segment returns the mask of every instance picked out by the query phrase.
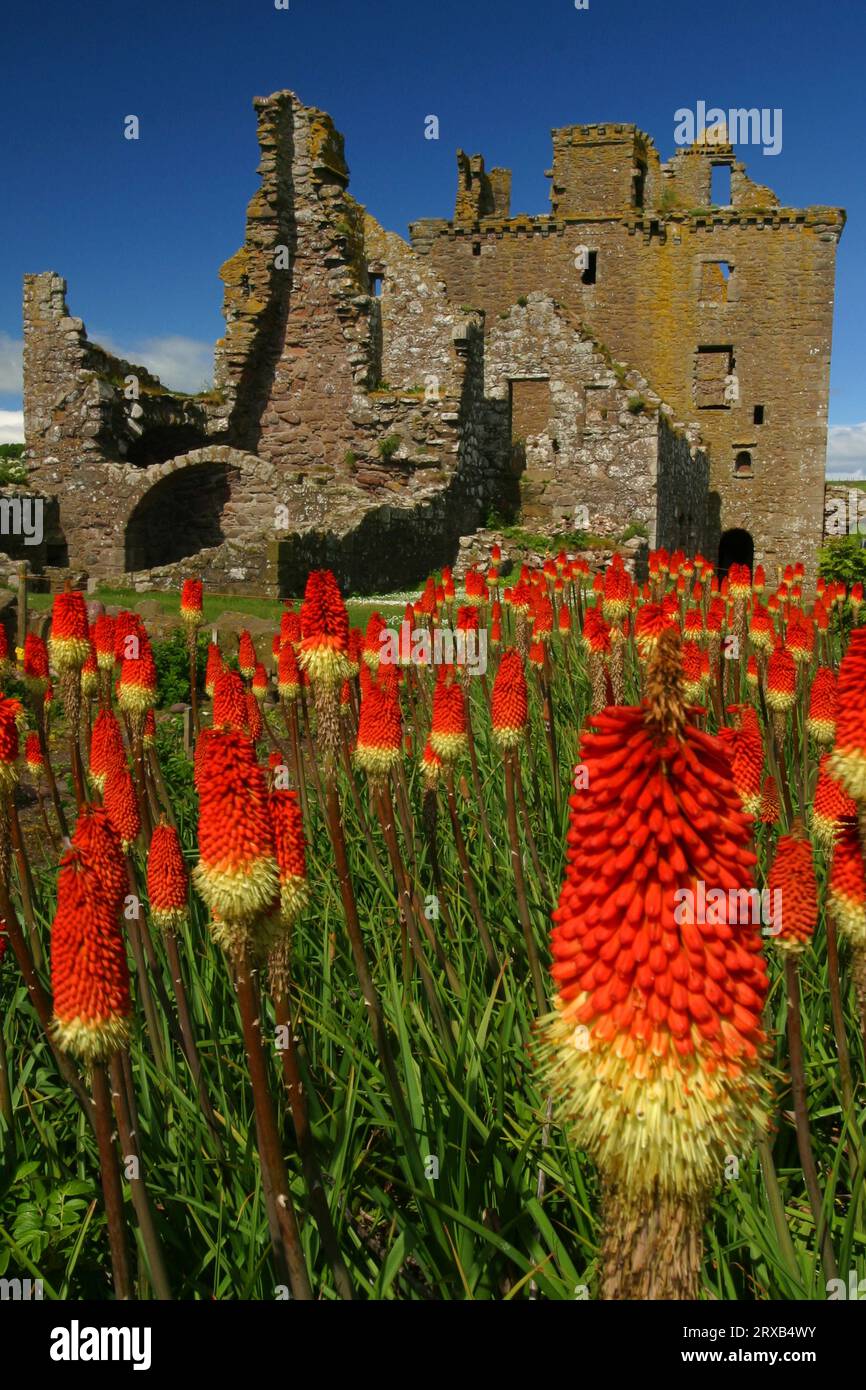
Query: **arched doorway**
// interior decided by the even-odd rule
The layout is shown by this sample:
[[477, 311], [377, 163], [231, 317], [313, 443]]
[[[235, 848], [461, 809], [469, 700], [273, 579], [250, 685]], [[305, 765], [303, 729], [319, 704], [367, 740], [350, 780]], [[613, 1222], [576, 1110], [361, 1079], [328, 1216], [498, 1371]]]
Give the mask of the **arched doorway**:
[[754, 556], [754, 542], [750, 533], [744, 529], [734, 528], [724, 532], [720, 538], [718, 561], [719, 578], [725, 577], [731, 565], [735, 563], [747, 565], [751, 572], [753, 568]]
[[229, 468], [223, 462], [202, 462], [178, 469], [154, 484], [139, 501], [130, 516], [125, 529], [125, 570], [130, 573], [175, 563], [202, 550], [218, 546], [223, 542], [222, 512], [230, 496]]

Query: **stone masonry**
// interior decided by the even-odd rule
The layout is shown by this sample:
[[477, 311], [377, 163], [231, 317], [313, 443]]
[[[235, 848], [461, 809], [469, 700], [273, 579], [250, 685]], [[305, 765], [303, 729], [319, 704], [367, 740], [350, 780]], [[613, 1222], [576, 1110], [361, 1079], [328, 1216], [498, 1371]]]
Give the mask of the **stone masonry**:
[[[459, 152], [455, 219], [414, 223], [410, 243], [381, 227], [350, 195], [343, 139], [328, 116], [285, 91], [257, 100], [260, 186], [248, 205], [244, 244], [223, 266], [225, 333], [216, 348], [214, 389], [191, 397], [167, 390], [152, 374], [93, 345], [67, 306], [65, 281], [52, 271], [25, 277], [25, 428], [31, 484], [46, 500], [49, 525], [37, 562], [53, 573], [68, 567], [119, 583], [164, 587], [195, 571], [220, 592], [296, 593], [309, 566], [327, 564], [357, 593], [412, 585], [457, 554], [459, 539], [495, 512], [538, 528], [588, 530], [615, 540], [632, 524], [650, 545], [704, 549], [713, 559], [812, 560], [821, 537], [827, 396], [835, 250], [845, 217], [838, 209], [783, 210], [772, 193], [750, 181], [729, 146], [695, 147], [662, 166], [651, 141], [632, 126], [571, 127], [555, 132], [550, 216], [511, 217], [509, 170], [485, 170], [483, 157]], [[731, 168], [731, 206], [709, 206], [712, 164]]]

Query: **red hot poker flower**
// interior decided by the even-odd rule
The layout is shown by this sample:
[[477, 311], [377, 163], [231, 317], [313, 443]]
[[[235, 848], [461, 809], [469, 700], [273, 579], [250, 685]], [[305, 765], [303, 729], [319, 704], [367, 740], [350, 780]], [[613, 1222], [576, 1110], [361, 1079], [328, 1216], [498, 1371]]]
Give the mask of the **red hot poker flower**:
[[454, 680], [446, 667], [440, 667], [433, 693], [432, 717], [429, 744], [445, 765], [451, 763], [468, 749], [468, 732], [464, 696], [460, 685]]
[[253, 642], [250, 633], [244, 629], [239, 635], [238, 658], [238, 667], [243, 677], [248, 680], [253, 677], [257, 663], [257, 658]]
[[851, 821], [844, 823], [835, 845], [828, 889], [828, 906], [841, 935], [845, 936], [856, 952], [866, 951], [866, 871], [856, 823]]
[[402, 759], [402, 721], [399, 703], [394, 692], [385, 690], [372, 683], [361, 700], [357, 740], [353, 755], [354, 763], [373, 778], [384, 778]]
[[52, 612], [52, 619], [49, 642], [51, 660], [57, 672], [80, 669], [90, 652], [90, 640], [86, 606], [83, 595], [77, 591], [58, 593], [55, 597]]
[[251, 926], [273, 906], [280, 890], [264, 773], [258, 763], [250, 739], [233, 730], [210, 734], [200, 776], [199, 846], [200, 858], [192, 874], [196, 885], [209, 908], [229, 928]]
[[[729, 896], [752, 888], [755, 857], [748, 848], [750, 830], [718, 740], [692, 726], [682, 703], [677, 637], [665, 635], [648, 674], [647, 702], [639, 707], [609, 707], [594, 718], [595, 731], [583, 736], [580, 758], [588, 773], [588, 786], [572, 795], [566, 878], [554, 916], [552, 974], [559, 990], [557, 1012], [544, 1026], [549, 1079], [575, 1141], [594, 1155], [606, 1180], [626, 1194], [694, 1198], [716, 1182], [725, 1153], [738, 1152], [764, 1119], [759, 1057], [767, 979], [759, 926], [738, 921]], [[695, 922], [695, 905], [701, 883], [721, 890], [727, 902], [718, 921]]]
[[300, 615], [302, 635], [298, 653], [300, 665], [310, 676], [311, 680], [338, 686], [351, 675], [347, 654], [349, 628], [347, 611], [335, 577], [329, 570], [312, 571], [308, 577]]
[[808, 731], [819, 744], [831, 745], [835, 736], [837, 704], [837, 680], [835, 672], [829, 667], [822, 666], [817, 669], [811, 687], [807, 723]]
[[118, 758], [123, 759], [125, 755], [121, 730], [114, 713], [107, 709], [101, 709], [97, 714], [92, 730], [90, 754], [90, 781], [101, 794], [104, 789], [106, 776], [109, 770], [116, 762]]
[[306, 849], [302, 816], [296, 793], [291, 790], [277, 789], [269, 794], [269, 805], [280, 884], [281, 921], [290, 926], [295, 922], [306, 906], [309, 898], [309, 888], [307, 880]]
[[58, 885], [57, 908], [51, 932], [51, 977], [54, 1007], [52, 1031], [60, 1047], [87, 1062], [107, 1059], [129, 1040], [131, 1005], [127, 960], [116, 909], [104, 891], [96, 875], [78, 851], [71, 851], [62, 858]]
[[192, 628], [200, 626], [203, 616], [203, 585], [200, 579], [191, 578], [185, 580], [182, 587], [180, 606], [181, 618], [185, 625]]
[[140, 817], [133, 782], [125, 758], [116, 760], [107, 773], [103, 795], [104, 806], [112, 828], [126, 851], [136, 839], [141, 829]]
[[811, 844], [800, 828], [795, 828], [790, 835], [781, 836], [768, 880], [775, 924], [781, 929], [769, 938], [784, 951], [798, 953], [803, 951], [813, 936], [818, 916], [818, 897]]
[[151, 914], [154, 921], [162, 930], [177, 931], [185, 920], [188, 908], [188, 875], [177, 833], [172, 825], [160, 824], [155, 827], [148, 853], [147, 866], [147, 888]]
[[847, 651], [840, 664], [837, 689], [838, 707], [835, 749], [832, 755], [831, 772], [858, 803], [866, 802], [866, 626], [852, 631]]
[[491, 713], [493, 737], [502, 750], [515, 747], [523, 736], [527, 724], [528, 710], [527, 684], [522, 656], [514, 647], [503, 651], [493, 686], [491, 701]]

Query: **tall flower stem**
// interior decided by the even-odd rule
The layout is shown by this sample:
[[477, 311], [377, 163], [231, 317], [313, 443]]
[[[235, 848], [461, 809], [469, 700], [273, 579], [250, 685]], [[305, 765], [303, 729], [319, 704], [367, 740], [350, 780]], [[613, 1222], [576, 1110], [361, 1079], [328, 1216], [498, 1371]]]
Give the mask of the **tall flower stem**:
[[543, 1016], [548, 1010], [543, 974], [536, 944], [534, 938], [527, 900], [516, 806], [514, 765], [516, 756], [513, 750], [508, 750], [505, 755], [506, 810], [511, 859], [518, 913], [524, 937], [535, 993], [538, 1016]]
[[293, 1125], [304, 1172], [310, 1205], [334, 1279], [336, 1289], [343, 1300], [351, 1301], [353, 1297], [352, 1283], [341, 1254], [322, 1179], [322, 1175], [314, 1145], [294, 1036], [294, 1023], [291, 1016], [288, 968], [283, 963], [274, 969], [272, 952], [270, 978], [275, 1020], [278, 1026], [285, 1028], [286, 1046], [280, 1052], [286, 1093], [291, 1111]]
[[142, 1156], [130, 1111], [123, 1063], [120, 1052], [112, 1054], [109, 1064], [112, 1101], [124, 1160], [131, 1158], [136, 1159], [136, 1172], [129, 1180], [131, 1195], [147, 1259], [152, 1287], [157, 1299], [163, 1301], [171, 1300], [172, 1295], [161, 1246], [154, 1222], [152, 1207], [144, 1178], [141, 1175]]
[[498, 974], [499, 966], [494, 946], [485, 922], [482, 910], [478, 899], [466, 846], [459, 821], [454, 785], [453, 771], [449, 768], [446, 775], [446, 785], [447, 801], [454, 839], [466, 893], [487, 960], [489, 969], [494, 976]]
[[377, 789], [371, 788], [376, 802], [381, 828], [388, 851], [395, 880], [400, 908], [406, 924], [413, 953], [417, 962], [432, 1015], [440, 1038], [447, 1044], [449, 1052], [453, 1052], [452, 1036], [440, 1004], [418, 931], [408, 874], [402, 861], [394, 823], [394, 809], [389, 787], [385, 784]]
[[44, 961], [33, 904], [34, 895], [31, 871], [25, 848], [15, 800], [14, 788], [9, 791], [6, 803], [10, 836], [17, 870], [22, 909], [30, 940], [34, 963], [38, 971], [44, 967]]
[[838, 1278], [838, 1270], [823, 1207], [821, 1191], [813, 1153], [807, 1106], [800, 1009], [799, 969], [793, 954], [787, 954], [785, 961], [787, 996], [787, 1021], [790, 1067], [798, 1149], [816, 1231], [816, 1241], [821, 1251], [824, 1273], [827, 1280]]
[[60, 832], [62, 838], [67, 839], [69, 835], [68, 825], [60, 798], [49, 750], [43, 696], [39, 693], [33, 697], [33, 705], [40, 748], [44, 764], [44, 770], [51, 794]]
[[328, 830], [334, 853], [343, 910], [357, 977], [369, 1013], [374, 1043], [382, 1065], [398, 1124], [403, 1134], [409, 1161], [417, 1182], [423, 1181], [423, 1168], [411, 1120], [401, 1088], [387, 1035], [381, 1003], [369, 969], [347, 855], [337, 786], [333, 774], [328, 778], [326, 804]]
[[313, 1297], [300, 1240], [300, 1236], [268, 1084], [266, 1061], [261, 1038], [260, 1003], [253, 981], [253, 971], [249, 950], [244, 946], [234, 954], [235, 983], [259, 1133], [261, 1165], [268, 1172], [273, 1189], [281, 1240], [289, 1275], [291, 1291], [296, 1299], [310, 1301]]
[[115, 1296], [119, 1300], [128, 1300], [132, 1295], [126, 1232], [123, 1211], [123, 1198], [117, 1154], [112, 1132], [112, 1112], [108, 1079], [103, 1062], [95, 1062], [92, 1067], [92, 1088], [95, 1113], [95, 1123], [102, 1187], [107, 1220]]
[[700, 1292], [704, 1203], [696, 1197], [662, 1194], [632, 1193], [624, 1187], [604, 1184], [602, 1195], [602, 1239], [600, 1255], [601, 1275], [599, 1296], [605, 1300], [698, 1300]]

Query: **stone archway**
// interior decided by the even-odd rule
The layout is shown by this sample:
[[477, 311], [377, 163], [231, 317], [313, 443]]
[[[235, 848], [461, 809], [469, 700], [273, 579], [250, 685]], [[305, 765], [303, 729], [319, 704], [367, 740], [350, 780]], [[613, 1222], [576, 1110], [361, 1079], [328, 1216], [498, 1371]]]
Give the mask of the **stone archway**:
[[269, 467], [253, 456], [222, 445], [196, 450], [140, 472], [141, 486], [125, 523], [123, 537], [124, 569], [128, 574], [172, 565], [204, 551], [213, 552], [227, 541], [234, 540], [243, 487], [255, 468], [258, 474]]

